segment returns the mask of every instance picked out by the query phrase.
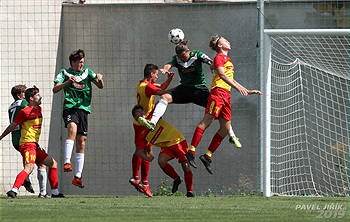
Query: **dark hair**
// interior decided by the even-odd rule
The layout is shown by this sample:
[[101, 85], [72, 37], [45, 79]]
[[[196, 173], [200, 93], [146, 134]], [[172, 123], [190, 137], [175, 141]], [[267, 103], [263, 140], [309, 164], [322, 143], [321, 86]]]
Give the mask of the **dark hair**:
[[18, 100], [19, 98], [18, 99], [18, 94], [22, 93], [23, 91], [24, 93], [27, 87], [24, 85], [19, 84], [21, 85], [17, 85], [13, 87], [12, 86], [11, 93], [12, 97], [13, 95], [14, 100]]
[[144, 69], [144, 78], [148, 78], [152, 72], [154, 72], [160, 68], [156, 65], [154, 64], [146, 64], [145, 68]]
[[38, 92], [39, 94], [39, 90], [35, 85], [31, 88], [28, 88], [25, 92], [25, 98], [28, 103], [30, 102], [30, 97], [34, 97], [34, 94], [35, 96]]
[[188, 41], [189, 40], [182, 40], [181, 42], [176, 45], [175, 49], [175, 53], [178, 55], [183, 53], [187, 51], [189, 51], [189, 49], [187, 45]]
[[79, 60], [85, 57], [85, 53], [84, 50], [80, 49], [76, 51], [75, 51], [70, 54], [69, 59], [70, 65], [72, 65], [73, 60], [74, 62]]
[[134, 117], [136, 113], [136, 111], [140, 109], [143, 110], [145, 109], [140, 105], [135, 105], [132, 110], [132, 116]]

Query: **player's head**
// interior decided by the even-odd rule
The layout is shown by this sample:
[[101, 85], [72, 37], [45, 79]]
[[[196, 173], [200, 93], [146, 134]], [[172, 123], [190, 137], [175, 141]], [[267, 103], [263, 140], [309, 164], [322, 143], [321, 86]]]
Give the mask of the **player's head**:
[[231, 49], [230, 46], [230, 42], [223, 37], [221, 36], [212, 36], [209, 43], [209, 47], [213, 50], [217, 52], [219, 52], [223, 50], [224, 49], [226, 51]]
[[159, 67], [157, 65], [153, 64], [146, 64], [144, 70], [144, 78], [147, 79], [152, 79], [153, 83], [154, 82], [156, 81], [158, 77], [158, 73]]
[[72, 52], [69, 57], [69, 61], [71, 66], [74, 71], [81, 71], [83, 69], [84, 63], [85, 54], [84, 50], [80, 49], [79, 50]]
[[184, 40], [182, 41], [176, 45], [175, 50], [176, 54], [180, 60], [182, 60], [184, 62], [188, 61], [188, 60], [190, 56], [190, 50], [187, 45], [188, 41], [186, 40]]
[[27, 102], [31, 105], [40, 105], [41, 103], [41, 98], [42, 98], [39, 92], [39, 89], [35, 86], [31, 87], [33, 88], [28, 88], [25, 92], [25, 98]]
[[137, 120], [141, 115], [143, 117], [145, 115], [144, 108], [140, 105], [135, 105], [132, 110], [132, 114], [133, 118]]
[[14, 100], [24, 99], [25, 97], [25, 92], [27, 87], [25, 85], [19, 84], [21, 85], [17, 85], [13, 87], [12, 86], [11, 92], [12, 97], [13, 95]]

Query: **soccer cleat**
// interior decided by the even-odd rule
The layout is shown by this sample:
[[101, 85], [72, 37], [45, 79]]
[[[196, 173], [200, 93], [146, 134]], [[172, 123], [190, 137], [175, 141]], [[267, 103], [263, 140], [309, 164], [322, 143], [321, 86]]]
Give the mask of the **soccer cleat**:
[[16, 198], [17, 194], [17, 193], [11, 190], [6, 193], [8, 197], [15, 198]]
[[237, 148], [241, 148], [242, 146], [243, 145], [239, 142], [239, 138], [232, 136], [229, 137], [229, 142], [232, 144]]
[[148, 129], [153, 132], [155, 127], [155, 125], [146, 119], [140, 116], [138, 119], [138, 121], [140, 124]]
[[64, 166], [64, 172], [71, 172], [72, 170], [71, 163], [65, 163]]
[[201, 155], [199, 158], [202, 162], [207, 170], [210, 174], [213, 174], [212, 170], [210, 165], [211, 165], [212, 162], [211, 159], [206, 158], [205, 155]]
[[54, 198], [64, 198], [65, 197], [64, 194], [60, 193], [57, 195], [52, 194], [51, 197]]
[[152, 192], [151, 194], [150, 186], [148, 185], [146, 185], [139, 183], [139, 188], [141, 191], [143, 193], [149, 197], [153, 197]]
[[173, 181], [172, 192], [173, 193], [177, 192], [178, 190], [178, 188], [181, 183], [182, 182], [180, 177], [179, 177]]
[[186, 193], [186, 197], [193, 197], [196, 196], [192, 193], [194, 192], [189, 191]]
[[72, 179], [72, 184], [80, 188], [84, 188], [84, 186], [82, 182], [81, 178], [77, 177], [74, 177], [73, 181]]
[[47, 194], [43, 195], [44, 194], [39, 193], [38, 197], [41, 198], [51, 198], [51, 196]]
[[185, 154], [185, 155], [188, 161], [188, 162], [192, 167], [197, 168], [197, 166], [194, 160], [195, 160], [195, 155], [188, 152]]
[[33, 193], [34, 193], [34, 188], [33, 190], [32, 183], [30, 181], [26, 179], [23, 183], [23, 185], [28, 192]]
[[142, 192], [139, 186], [140, 182], [137, 180], [133, 178], [130, 178], [129, 181], [130, 184], [135, 187], [136, 190], [142, 193]]

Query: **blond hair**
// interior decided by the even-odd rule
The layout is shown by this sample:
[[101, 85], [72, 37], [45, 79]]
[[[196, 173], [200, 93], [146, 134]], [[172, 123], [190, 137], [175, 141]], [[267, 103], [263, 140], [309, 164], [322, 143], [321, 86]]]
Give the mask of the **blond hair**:
[[218, 43], [221, 38], [221, 37], [217, 35], [215, 36], [211, 36], [210, 43], [209, 41], [209, 46], [212, 50], [217, 51], [218, 49]]

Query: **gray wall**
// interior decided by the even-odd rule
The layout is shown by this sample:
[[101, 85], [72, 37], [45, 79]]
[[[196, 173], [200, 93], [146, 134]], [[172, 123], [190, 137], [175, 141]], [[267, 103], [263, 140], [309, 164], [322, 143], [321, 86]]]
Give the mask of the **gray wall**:
[[[40, 142], [60, 164], [60, 188], [63, 193], [74, 194], [138, 195], [127, 182], [131, 175], [131, 156], [134, 151], [132, 122], [130, 110], [135, 103], [135, 86], [142, 77], [143, 66], [147, 63], [154, 63], [162, 67], [174, 53], [174, 46], [167, 41], [167, 33], [171, 28], [178, 27], [184, 31], [191, 49], [199, 49], [214, 58], [215, 53], [209, 49], [208, 42], [211, 35], [218, 34], [224, 36], [231, 42], [232, 48], [230, 56], [235, 66], [235, 79], [247, 88], [259, 88], [260, 76], [257, 69], [258, 13], [256, 3], [225, 3], [155, 4], [63, 5], [48, 2], [35, 9], [35, 16], [30, 18], [33, 7], [22, 7], [13, 10], [13, 5], [2, 2], [4, 10], [4, 27], [0, 27], [2, 36], [1, 55], [2, 114], [1, 122], [3, 130], [7, 125], [7, 107], [12, 99], [8, 95], [13, 85], [23, 83], [39, 85], [44, 96], [44, 129]], [[62, 173], [63, 146], [66, 135], [61, 119], [62, 93], [52, 95], [53, 78], [60, 69], [69, 67], [68, 57], [70, 53], [79, 48], [86, 50], [86, 64], [95, 71], [104, 75], [105, 89], [101, 90], [94, 88], [92, 112], [90, 116], [85, 166], [83, 177], [85, 188], [79, 189], [70, 184], [73, 177], [73, 173]], [[243, 150], [234, 149], [225, 139], [213, 157], [214, 175], [209, 175], [199, 162], [199, 170], [194, 170], [195, 188], [198, 195], [209, 189], [217, 193], [229, 193], [240, 189], [249, 191], [258, 190], [259, 172], [259, 96], [242, 97], [232, 89], [233, 116], [232, 124], [243, 145]], [[272, 3], [265, 6], [265, 17], [274, 28], [337, 28], [337, 20], [330, 14], [317, 12], [311, 3]], [[169, 122], [178, 127], [190, 144], [194, 129], [203, 116], [204, 109], [191, 104], [185, 105], [170, 105], [164, 117]], [[9, 136], [7, 140], [2, 141], [1, 183], [3, 192], [11, 188], [14, 178], [21, 168], [19, 155], [9, 145]], [[151, 168], [150, 182], [153, 192], [166, 176], [154, 161]], [[218, 123], [214, 122], [206, 132], [198, 148], [198, 155], [206, 150], [212, 137], [218, 128]], [[182, 172], [176, 160], [171, 162], [182, 177]], [[209, 86], [212, 75], [206, 66], [206, 75]], [[171, 86], [176, 86], [180, 80], [176, 75]], [[154, 155], [157, 156], [159, 149], [154, 146]], [[186, 192], [184, 183], [179, 191]], [[158, 82], [164, 81], [161, 75]], [[265, 28], [270, 28], [267, 22]]]

